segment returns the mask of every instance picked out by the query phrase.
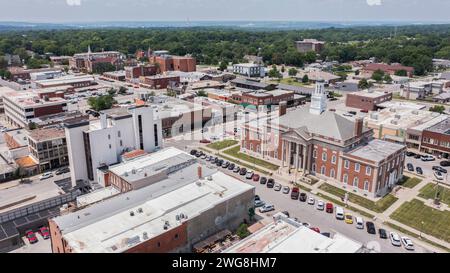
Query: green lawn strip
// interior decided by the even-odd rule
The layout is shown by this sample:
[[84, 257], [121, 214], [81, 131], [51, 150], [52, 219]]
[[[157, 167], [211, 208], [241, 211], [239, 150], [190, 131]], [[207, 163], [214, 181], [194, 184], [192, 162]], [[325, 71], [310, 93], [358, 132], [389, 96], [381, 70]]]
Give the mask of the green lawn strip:
[[[317, 193], [317, 196], [322, 197], [322, 198], [334, 203], [335, 204], [340, 206], [345, 207], [345, 203], [344, 203], [341, 201], [324, 194], [320, 193]], [[363, 216], [367, 217], [371, 219], [375, 216], [371, 214], [354, 207], [350, 206], [347, 206], [348, 209], [358, 213]]]
[[[399, 199], [393, 196], [394, 195], [389, 194], [382, 198], [378, 201], [373, 201], [350, 192], [348, 192], [349, 200], [351, 202], [359, 205], [372, 211], [380, 213], [384, 211], [388, 208], [395, 202]], [[344, 198], [346, 191], [326, 183], [325, 183], [318, 187], [322, 190], [341, 198]]]
[[409, 177], [404, 175], [401, 181], [400, 180], [397, 184], [402, 186], [405, 187], [409, 188], [413, 188], [417, 185], [422, 181], [420, 178], [413, 177]]
[[450, 211], [441, 211], [425, 205], [421, 200], [413, 199], [412, 201], [403, 203], [403, 204], [389, 216], [391, 218], [401, 223], [411, 227], [437, 238], [450, 242]]
[[436, 187], [437, 187], [439, 194], [440, 201], [448, 205], [450, 205], [450, 189], [441, 185], [437, 186], [437, 185], [433, 183], [429, 183], [422, 188], [421, 188], [419, 193], [418, 196], [423, 198], [426, 199], [434, 199], [436, 195]]
[[302, 82], [298, 82], [296, 79], [292, 78], [284, 78], [279, 81], [270, 81], [269, 83], [277, 84], [282, 83], [280, 84], [285, 84], [295, 86], [306, 87], [310, 87], [312, 86], [308, 83], [306, 84]]
[[295, 187], [300, 187], [298, 188], [305, 190], [303, 191], [311, 192], [312, 189], [308, 187], [298, 183], [295, 183]]
[[263, 174], [267, 175], [270, 173], [266, 171], [258, 168], [255, 168], [251, 165], [229, 157], [222, 154], [219, 155], [218, 153], [213, 153], [210, 151], [204, 148], [200, 147], [199, 149], [219, 157], [227, 160], [234, 163], [247, 168]]
[[450, 252], [450, 249], [435, 242], [423, 237], [421, 237], [417, 234], [401, 227], [390, 222], [383, 222], [383, 224], [397, 230], [398, 231], [407, 235], [418, 239], [429, 244], [439, 248], [448, 252]]
[[239, 143], [238, 141], [234, 140], [225, 140], [217, 142], [216, 142], [206, 145], [207, 147], [216, 150], [221, 150], [235, 145]]
[[240, 148], [241, 147], [237, 146], [230, 149], [224, 151], [223, 153], [230, 155], [236, 158], [238, 158], [249, 163], [257, 165], [274, 171], [278, 170], [279, 166], [257, 158], [251, 156], [240, 152]]

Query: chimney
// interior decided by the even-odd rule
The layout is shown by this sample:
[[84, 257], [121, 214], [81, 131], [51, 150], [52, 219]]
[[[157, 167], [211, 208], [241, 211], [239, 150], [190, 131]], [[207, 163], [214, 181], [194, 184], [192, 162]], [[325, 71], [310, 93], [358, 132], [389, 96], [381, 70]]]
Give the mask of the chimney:
[[198, 166], [198, 178], [201, 179], [203, 178], [202, 171], [202, 166]]
[[355, 123], [354, 127], [355, 126], [354, 130], [355, 136], [359, 136], [358, 137], [362, 135], [363, 127], [363, 118], [355, 118]]
[[283, 101], [279, 103], [279, 115], [280, 117], [286, 114], [287, 110], [287, 102]]

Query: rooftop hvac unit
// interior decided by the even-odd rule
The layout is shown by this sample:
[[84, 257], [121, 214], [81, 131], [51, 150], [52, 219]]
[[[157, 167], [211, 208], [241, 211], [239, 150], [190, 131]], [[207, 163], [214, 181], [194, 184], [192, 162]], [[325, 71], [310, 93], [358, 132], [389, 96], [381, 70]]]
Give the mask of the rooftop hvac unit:
[[396, 112], [396, 109], [394, 108], [390, 108], [390, 112]]
[[148, 239], [148, 235], [147, 232], [143, 232], [143, 239], [146, 240]]
[[396, 119], [400, 119], [401, 117], [401, 115], [400, 114], [396, 114], [395, 117]]
[[132, 170], [132, 174], [136, 174], [136, 169], [133, 168]]
[[180, 220], [180, 215], [177, 214], [175, 217], [177, 222], [178, 221]]
[[391, 120], [391, 124], [398, 125], [398, 120], [397, 120], [393, 119], [395, 120]]
[[212, 176], [208, 176], [207, 179], [207, 180], [212, 181], [212, 179], [213, 181]]
[[130, 211], [130, 216], [134, 216], [134, 212], [132, 211]]
[[143, 209], [142, 208], [138, 208], [137, 212], [138, 210], [138, 213], [143, 213]]
[[412, 110], [412, 114], [417, 115], [419, 114], [419, 111], [418, 110], [414, 110], [413, 112]]

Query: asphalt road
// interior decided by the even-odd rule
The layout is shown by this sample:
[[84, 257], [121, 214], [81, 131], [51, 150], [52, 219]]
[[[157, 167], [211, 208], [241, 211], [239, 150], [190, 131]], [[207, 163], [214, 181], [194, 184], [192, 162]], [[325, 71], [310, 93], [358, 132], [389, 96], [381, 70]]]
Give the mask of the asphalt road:
[[[270, 216], [279, 211], [288, 211], [292, 218], [297, 218], [301, 222], [306, 222], [314, 227], [318, 227], [321, 232], [339, 233], [364, 244], [369, 248], [373, 247], [375, 251], [386, 253], [407, 253], [412, 252], [421, 253], [429, 251], [415, 244], [416, 251], [409, 251], [401, 247], [396, 247], [391, 244], [389, 239], [381, 239], [378, 235], [378, 226], [376, 235], [369, 234], [365, 229], [356, 229], [356, 224], [347, 224], [343, 221], [337, 220], [334, 215], [321, 211], [317, 210], [315, 206], [309, 205], [305, 202], [290, 199], [290, 194], [284, 194], [280, 191], [278, 192], [268, 188], [258, 182], [249, 181], [227, 169], [219, 168], [221, 171], [241, 180], [256, 187], [256, 194], [260, 196], [262, 200], [275, 206], [275, 210], [264, 216]], [[212, 164], [202, 160], [206, 164], [210, 165]], [[365, 222], [370, 220], [363, 217]], [[307, 193], [309, 198], [310, 193]]]
[[[444, 160], [448, 160], [446, 159], [437, 159], [433, 161], [422, 161], [421, 159], [417, 159], [413, 157], [406, 157], [405, 164], [405, 171], [406, 169], [406, 164], [410, 163], [413, 165], [414, 169], [414, 174], [415, 172], [415, 168], [417, 167], [421, 167], [423, 171], [423, 175], [428, 178], [431, 179], [435, 179], [434, 172], [432, 169], [433, 166], [439, 166], [440, 161]], [[444, 174], [444, 181], [440, 181], [449, 184], [450, 184], [450, 182], [448, 176], [448, 172], [446, 176], [446, 174]], [[450, 172], [450, 167], [442, 167], [445, 169], [449, 172]]]

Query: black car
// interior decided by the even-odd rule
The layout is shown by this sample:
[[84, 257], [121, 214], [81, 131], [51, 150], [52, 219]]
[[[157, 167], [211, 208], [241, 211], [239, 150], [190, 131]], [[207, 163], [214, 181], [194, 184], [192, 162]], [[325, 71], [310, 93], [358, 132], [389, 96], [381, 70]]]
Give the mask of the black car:
[[443, 173], [447, 173], [447, 170], [443, 168], [440, 166], [434, 166], [433, 165], [432, 170], [437, 171]]
[[355, 115], [358, 113], [355, 111], [348, 111], [349, 114]]
[[289, 218], [290, 216], [289, 212], [287, 211], [285, 211], [281, 212], [284, 214]]
[[222, 164], [222, 168], [228, 168], [230, 164], [231, 163], [227, 161]]
[[373, 222], [366, 222], [367, 232], [370, 234], [376, 234], [376, 231], [375, 226]]
[[238, 173], [243, 176], [244, 174], [245, 176], [247, 172], [246, 168], [241, 168], [240, 172]]
[[220, 158], [216, 157], [210, 161], [214, 164], [215, 164], [220, 160], [218, 159]]
[[70, 168], [69, 167], [65, 167], [65, 168], [58, 169], [55, 173], [57, 175], [59, 175], [70, 172]]
[[199, 151], [197, 151], [197, 153], [195, 155], [197, 158], [203, 155], [203, 152]]
[[235, 164], [233, 163], [232, 163], [228, 166], [228, 170], [233, 170], [235, 168]]
[[416, 170], [417, 174], [423, 175], [423, 171], [421, 167], [416, 167]]
[[224, 160], [223, 159], [219, 159], [216, 164], [216, 166], [220, 167], [220, 165], [221, 167], [224, 162]]
[[273, 188], [275, 184], [275, 183], [274, 179], [270, 178], [271, 179], [268, 179], [267, 183], [266, 187], [267, 185], [267, 188]]
[[322, 235], [329, 238], [331, 237], [331, 234], [328, 232], [324, 232], [320, 234]]
[[260, 200], [260, 199], [259, 195], [255, 195], [254, 200], [257, 201], [255, 200]]
[[414, 171], [414, 168], [412, 164], [410, 163], [408, 163], [407, 166], [408, 171], [412, 171], [410, 172]]
[[450, 166], [450, 161], [447, 161], [445, 160], [440, 162], [440, 166], [445, 167], [446, 167]]
[[197, 151], [197, 150], [194, 149], [190, 151], [190, 155], [194, 155], [192, 156], [196, 155]]
[[379, 237], [383, 239], [387, 239], [388, 237], [387, 238], [387, 233], [385, 229], [380, 228], [379, 231]]
[[421, 157], [421, 155], [419, 154], [417, 154], [415, 155], [414, 156], [415, 159], [420, 159]]
[[265, 177], [261, 177], [260, 180], [260, 184], [266, 184], [267, 182], [267, 178]]
[[304, 193], [300, 193], [299, 201], [300, 200], [302, 202], [306, 202], [307, 198], [307, 194], [303, 192]]
[[411, 157], [411, 156], [415, 156], [416, 154], [412, 152], [408, 151], [407, 153], [406, 151], [406, 156]]

